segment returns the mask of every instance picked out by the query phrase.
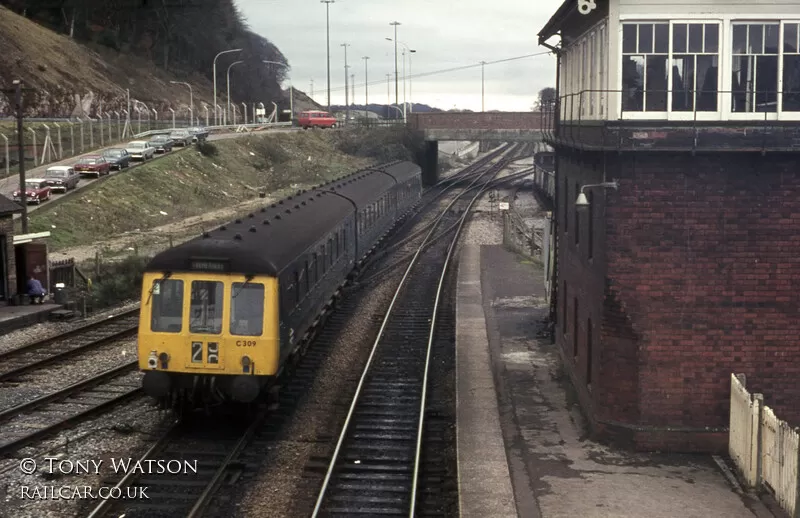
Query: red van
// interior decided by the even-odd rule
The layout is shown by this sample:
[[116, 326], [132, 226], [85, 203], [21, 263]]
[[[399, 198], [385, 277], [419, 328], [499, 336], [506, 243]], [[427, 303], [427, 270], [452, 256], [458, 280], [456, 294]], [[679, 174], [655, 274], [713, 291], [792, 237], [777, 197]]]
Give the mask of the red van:
[[335, 128], [337, 123], [337, 119], [329, 114], [330, 113], [323, 111], [312, 110], [301, 112], [298, 117], [298, 123], [303, 129], [307, 129], [310, 127]]

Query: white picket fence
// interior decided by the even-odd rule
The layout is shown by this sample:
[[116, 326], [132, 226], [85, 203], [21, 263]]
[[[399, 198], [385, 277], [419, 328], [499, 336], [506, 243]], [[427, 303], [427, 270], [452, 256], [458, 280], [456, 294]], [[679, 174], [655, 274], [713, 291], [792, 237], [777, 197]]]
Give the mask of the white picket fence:
[[794, 518], [800, 518], [800, 507], [798, 499], [800, 488], [800, 478], [798, 458], [800, 454], [800, 434], [787, 423], [777, 418], [772, 410], [764, 405], [763, 394], [750, 394], [746, 388], [746, 377], [742, 374], [731, 374], [731, 393], [729, 443], [729, 453], [745, 481], [751, 488], [758, 489], [765, 488], [772, 492], [780, 505]]

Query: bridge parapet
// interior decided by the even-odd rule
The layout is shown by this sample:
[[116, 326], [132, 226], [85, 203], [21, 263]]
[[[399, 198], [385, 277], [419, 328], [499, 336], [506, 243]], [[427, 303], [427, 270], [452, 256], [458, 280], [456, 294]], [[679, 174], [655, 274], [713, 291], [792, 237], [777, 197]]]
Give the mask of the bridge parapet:
[[431, 112], [427, 113], [415, 113], [410, 116], [408, 121], [410, 129], [419, 130], [457, 130], [461, 129], [470, 130], [524, 130], [533, 131], [540, 130], [545, 124], [545, 116], [539, 112], [493, 112], [485, 113], [463, 112]]

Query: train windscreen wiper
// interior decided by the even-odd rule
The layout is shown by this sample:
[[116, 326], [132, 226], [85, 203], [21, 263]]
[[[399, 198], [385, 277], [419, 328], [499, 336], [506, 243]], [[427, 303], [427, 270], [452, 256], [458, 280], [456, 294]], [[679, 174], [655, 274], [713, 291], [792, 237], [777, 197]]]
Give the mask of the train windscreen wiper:
[[153, 285], [149, 291], [148, 298], [145, 304], [149, 304], [152, 297], [154, 291], [157, 285], [160, 285], [160, 283], [172, 276], [172, 272], [164, 272], [164, 275], [159, 279], [154, 282]]
[[254, 277], [254, 275], [248, 275], [244, 278], [246, 279], [245, 281], [240, 287], [236, 293], [232, 295], [232, 299], [237, 297], [242, 291], [246, 285], [250, 283]]

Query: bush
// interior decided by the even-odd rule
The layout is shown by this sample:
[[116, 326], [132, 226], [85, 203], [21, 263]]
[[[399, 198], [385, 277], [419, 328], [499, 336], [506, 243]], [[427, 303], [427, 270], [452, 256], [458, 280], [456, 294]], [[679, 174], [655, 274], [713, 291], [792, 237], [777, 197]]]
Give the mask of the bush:
[[197, 140], [199, 141], [196, 144], [197, 148], [202, 155], [208, 157], [212, 157], [217, 156], [218, 150], [216, 146], [210, 142]]
[[123, 302], [137, 299], [140, 297], [143, 274], [145, 268], [150, 259], [149, 257], [129, 256], [118, 262], [106, 262], [101, 264], [99, 277], [93, 280], [90, 300], [93, 311], [116, 305]]
[[414, 161], [423, 148], [424, 143], [421, 137], [403, 126], [399, 127], [373, 127], [353, 126], [336, 132], [335, 143], [337, 149], [350, 155], [362, 157], [373, 158], [381, 162], [386, 162], [396, 160], [405, 160]]

